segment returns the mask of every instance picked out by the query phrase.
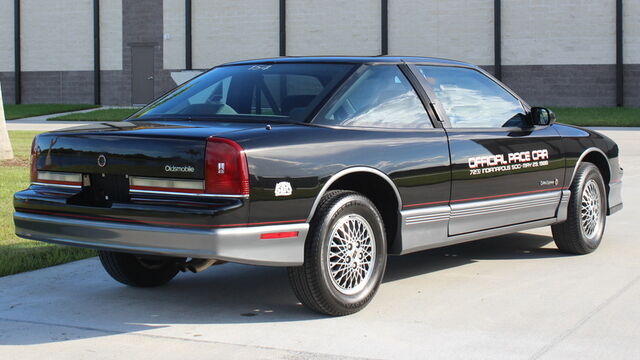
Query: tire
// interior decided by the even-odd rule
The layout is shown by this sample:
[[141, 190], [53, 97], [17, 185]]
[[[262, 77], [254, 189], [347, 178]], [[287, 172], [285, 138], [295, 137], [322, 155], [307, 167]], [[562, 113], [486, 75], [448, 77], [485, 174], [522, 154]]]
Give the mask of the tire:
[[[288, 268], [289, 280], [295, 295], [302, 304], [317, 312], [333, 316], [341, 316], [354, 313], [364, 308], [374, 296], [383, 278], [387, 259], [387, 246], [383, 220], [373, 203], [356, 191], [330, 191], [324, 195], [312, 220], [305, 244], [304, 265]], [[343, 231], [356, 228], [361, 230], [357, 233]]]
[[175, 277], [178, 271], [175, 259], [160, 257], [145, 257], [132, 254], [107, 251], [98, 251], [99, 257], [104, 268], [111, 277], [123, 284], [135, 287], [153, 287], [163, 285]]
[[606, 222], [607, 193], [601, 173], [595, 165], [585, 162], [579, 166], [570, 188], [571, 192], [568, 208], [567, 220], [562, 223], [552, 225], [552, 233], [555, 242], [560, 251], [579, 255], [591, 253], [600, 245]]

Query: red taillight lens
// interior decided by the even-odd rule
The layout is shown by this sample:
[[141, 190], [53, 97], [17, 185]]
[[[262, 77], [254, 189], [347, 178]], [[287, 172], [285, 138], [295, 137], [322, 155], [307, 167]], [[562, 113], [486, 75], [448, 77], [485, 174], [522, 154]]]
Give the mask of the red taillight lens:
[[232, 195], [249, 195], [249, 179], [248, 168], [244, 149], [238, 144], [231, 140], [222, 138], [210, 137], [207, 141], [205, 162], [206, 162], [205, 185], [205, 193]]
[[31, 182], [36, 182], [37, 180], [37, 160], [36, 143], [36, 138], [35, 136], [32, 142], [30, 158], [30, 176]]

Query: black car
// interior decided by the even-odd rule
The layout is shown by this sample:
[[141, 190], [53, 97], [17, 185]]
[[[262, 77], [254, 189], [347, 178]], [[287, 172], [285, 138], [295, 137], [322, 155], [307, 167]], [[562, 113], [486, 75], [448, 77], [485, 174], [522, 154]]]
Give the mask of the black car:
[[147, 287], [165, 284], [181, 270], [200, 271], [221, 261], [287, 267], [291, 284], [298, 299], [309, 308], [325, 314], [342, 315], [358, 311], [369, 303], [382, 280], [388, 254], [397, 255], [549, 225], [559, 250], [581, 255], [597, 249], [604, 231], [606, 216], [622, 208], [620, 168], [616, 143], [595, 131], [554, 123], [555, 114], [546, 108], [529, 106], [511, 90], [478, 67], [458, 61], [417, 57], [293, 57], [235, 62], [219, 66], [169, 92], [123, 122], [104, 123], [41, 134], [33, 142], [30, 188], [14, 194], [16, 235], [26, 238], [98, 249], [101, 262], [112, 277], [126, 285]]

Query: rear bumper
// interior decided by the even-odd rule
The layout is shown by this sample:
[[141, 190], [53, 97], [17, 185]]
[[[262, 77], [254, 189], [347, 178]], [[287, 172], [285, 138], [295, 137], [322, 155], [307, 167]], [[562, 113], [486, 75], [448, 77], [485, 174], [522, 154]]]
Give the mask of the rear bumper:
[[[178, 257], [207, 258], [247, 264], [275, 266], [296, 266], [303, 264], [304, 252], [304, 243], [309, 227], [308, 223], [209, 229], [189, 229], [151, 226], [142, 224], [111, 223], [22, 212], [15, 212], [14, 219], [17, 235], [24, 238], [66, 245], [86, 247], [104, 250]], [[298, 232], [298, 236], [278, 239], [260, 239], [261, 234], [275, 232]]]

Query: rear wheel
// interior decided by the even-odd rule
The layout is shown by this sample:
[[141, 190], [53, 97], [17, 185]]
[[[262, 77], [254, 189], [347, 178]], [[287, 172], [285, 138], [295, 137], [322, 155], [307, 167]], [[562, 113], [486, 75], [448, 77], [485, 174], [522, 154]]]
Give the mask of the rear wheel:
[[124, 284], [135, 287], [153, 287], [165, 284], [177, 275], [178, 270], [176, 259], [163, 257], [140, 256], [134, 254], [104, 251], [98, 252], [101, 263], [109, 275], [116, 280]]
[[294, 292], [299, 300], [306, 306], [318, 312], [335, 316], [345, 315], [357, 312], [363, 308], [370, 302], [377, 290], [384, 274], [387, 256], [384, 226], [381, 216], [371, 201], [358, 193], [350, 191], [330, 191], [322, 198], [311, 224], [311, 228], [305, 244], [305, 257], [303, 266], [289, 268], [289, 279]]
[[597, 167], [590, 163], [582, 163], [578, 168], [571, 186], [571, 197], [569, 201], [567, 220], [563, 223], [552, 225], [553, 240], [561, 251], [574, 254], [585, 254], [593, 252], [600, 244], [605, 227], [606, 217], [606, 191], [603, 179]]

